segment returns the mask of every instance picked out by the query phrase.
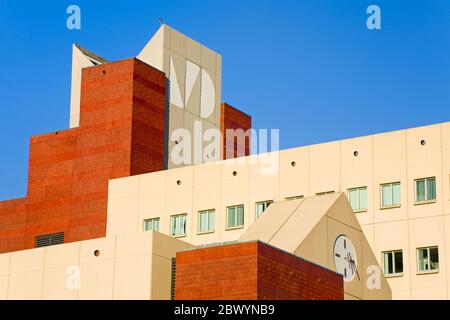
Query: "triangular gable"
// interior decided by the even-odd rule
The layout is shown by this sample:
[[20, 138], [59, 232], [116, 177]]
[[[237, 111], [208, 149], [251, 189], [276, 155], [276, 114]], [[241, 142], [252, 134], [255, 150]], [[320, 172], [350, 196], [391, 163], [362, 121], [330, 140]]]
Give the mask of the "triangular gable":
[[269, 207], [248, 229], [240, 238], [239, 241], [245, 241], [258, 240], [263, 241], [286, 251], [293, 253], [298, 247], [303, 240], [332, 206], [339, 196], [337, 193], [320, 196], [309, 197], [302, 199], [291, 200], [273, 203]]

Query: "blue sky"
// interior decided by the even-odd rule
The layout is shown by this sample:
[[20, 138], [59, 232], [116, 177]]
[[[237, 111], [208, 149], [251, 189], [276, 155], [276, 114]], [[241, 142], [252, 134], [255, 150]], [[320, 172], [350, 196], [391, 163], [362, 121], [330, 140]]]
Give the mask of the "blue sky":
[[[408, 1], [394, 0], [360, 0], [342, 1], [330, 0], [252, 1], [248, 0], [124, 1], [36, 1], [27, 3], [11, 0], [0, 0], [0, 159], [0, 200], [25, 196], [27, 181], [29, 136], [67, 128], [69, 119], [71, 44], [78, 43], [111, 61], [136, 56], [159, 26], [158, 18], [163, 17], [167, 24], [222, 54], [223, 58], [223, 100], [252, 115], [255, 128], [280, 128], [280, 148], [285, 148], [441, 122], [450, 121], [450, 2], [439, 0]], [[83, 24], [81, 30], [71, 31], [66, 28], [66, 8], [72, 4], [80, 5]], [[373, 31], [366, 29], [366, 9], [372, 3], [381, 7], [382, 30]]]

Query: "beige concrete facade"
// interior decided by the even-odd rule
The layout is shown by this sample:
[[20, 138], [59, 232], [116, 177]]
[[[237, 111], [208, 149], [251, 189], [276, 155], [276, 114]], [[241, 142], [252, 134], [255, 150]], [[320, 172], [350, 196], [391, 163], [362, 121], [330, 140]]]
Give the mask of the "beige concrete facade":
[[135, 299], [170, 299], [171, 289], [171, 261], [177, 251], [189, 249], [191, 245], [156, 232], [140, 232], [138, 233], [90, 240], [8, 253], [0, 255], [0, 299], [30, 299], [35, 300], [46, 299], [91, 299], [95, 300], [106, 299], [116, 299], [120, 300]]
[[[209, 164], [191, 166], [110, 181], [109, 194], [107, 235], [118, 235], [142, 231], [144, 219], [160, 218], [159, 231], [170, 235], [170, 216], [178, 214], [187, 214], [187, 231], [182, 240], [196, 245], [235, 240], [239, 239], [256, 220], [255, 208], [257, 201], [281, 201], [289, 197], [302, 196], [306, 197], [329, 191], [348, 193], [348, 189], [367, 186], [367, 208], [354, 213], [378, 262], [382, 266], [382, 252], [402, 249], [404, 272], [388, 279], [394, 299], [449, 299], [450, 292], [447, 260], [450, 256], [450, 122], [439, 124], [296, 148], [273, 153], [272, 157], [278, 161], [275, 172], [268, 174], [264, 170], [269, 166], [261, 161], [261, 156], [252, 156], [240, 159], [240, 163], [230, 160]], [[439, 254], [439, 270], [426, 273], [417, 272], [417, 248], [437, 245]], [[436, 177], [436, 200], [417, 203], [415, 199], [415, 179]], [[400, 181], [401, 200], [399, 205], [386, 208], [381, 208], [380, 185]], [[235, 205], [244, 205], [244, 224], [241, 229], [226, 230], [226, 208]], [[215, 232], [198, 234], [198, 211], [215, 208]]]
[[[168, 106], [169, 110], [168, 149], [169, 154], [179, 146], [192, 140], [184, 136], [176, 133], [176, 129], [186, 129], [193, 138], [195, 131], [199, 132], [200, 139], [208, 129], [220, 129], [220, 114], [222, 67], [222, 59], [220, 55], [205, 46], [173, 29], [163, 24], [136, 58], [164, 72], [169, 80], [169, 97]], [[194, 157], [194, 144], [190, 147], [192, 156], [188, 164], [196, 164], [206, 162], [202, 159]], [[175, 162], [172, 157], [168, 157], [168, 169], [184, 165]], [[220, 159], [220, 141], [218, 141], [217, 150], [218, 159]]]

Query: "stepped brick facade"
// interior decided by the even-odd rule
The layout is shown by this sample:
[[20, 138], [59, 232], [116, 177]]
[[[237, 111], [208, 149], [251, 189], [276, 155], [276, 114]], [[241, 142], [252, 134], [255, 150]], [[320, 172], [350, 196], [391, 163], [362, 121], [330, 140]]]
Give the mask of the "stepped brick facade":
[[110, 179], [156, 171], [164, 170], [166, 87], [166, 78], [164, 73], [136, 59], [130, 59], [82, 69], [80, 124], [78, 128], [31, 137], [30, 148], [28, 191], [27, 198], [0, 202], [0, 252], [6, 252], [34, 248], [36, 236], [61, 232], [65, 233], [65, 242], [70, 242], [106, 236], [106, 220], [108, 185]]
[[[0, 253], [27, 249], [35, 247], [36, 237], [41, 235], [64, 232], [64, 242], [70, 242], [104, 237], [106, 232], [108, 181], [112, 179], [152, 172], [166, 169], [167, 145], [166, 140], [168, 119], [166, 91], [168, 80], [164, 73], [135, 58], [84, 68], [81, 72], [80, 120], [79, 127], [31, 137], [30, 146], [28, 192], [25, 198], [0, 202]], [[223, 110], [223, 128], [238, 128], [242, 123], [244, 131], [248, 129], [252, 119], [235, 109], [227, 106]], [[248, 156], [249, 145], [244, 149]], [[245, 148], [235, 145], [236, 150]]]

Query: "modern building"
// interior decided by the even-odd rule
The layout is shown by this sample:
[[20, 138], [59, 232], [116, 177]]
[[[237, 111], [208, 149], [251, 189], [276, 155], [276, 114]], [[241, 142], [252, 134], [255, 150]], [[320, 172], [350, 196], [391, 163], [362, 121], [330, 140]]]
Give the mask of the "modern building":
[[[321, 268], [319, 282], [338, 290], [339, 286], [327, 271], [341, 275], [344, 299], [449, 299], [450, 268], [446, 266], [450, 250], [450, 122], [249, 156], [249, 136], [227, 138], [227, 129], [251, 129], [251, 117], [221, 101], [221, 59], [219, 55], [164, 24], [136, 58], [111, 63], [78, 46], [73, 47], [73, 56], [70, 129], [31, 138], [28, 191], [26, 198], [0, 202], [0, 281], [0, 298], [157, 299], [182, 298], [189, 281], [191, 293], [196, 288], [215, 287], [230, 280], [225, 274], [198, 265], [202, 250], [211, 250], [220, 261], [220, 253], [239, 251], [247, 245], [255, 250], [267, 246], [280, 253], [270, 253], [285, 262], [284, 253]], [[241, 288], [242, 297], [283, 297], [294, 298], [311, 297], [297, 290], [269, 295], [257, 285], [264, 284], [265, 273], [259, 270], [266, 253], [253, 252], [248, 258], [255, 263], [248, 268], [255, 281]], [[193, 264], [216, 281], [192, 282], [181, 270], [192, 270]], [[298, 276], [299, 286], [311, 284], [302, 280], [303, 269], [295, 259], [279, 269]], [[197, 295], [188, 298], [227, 298], [218, 292], [199, 290]]]

